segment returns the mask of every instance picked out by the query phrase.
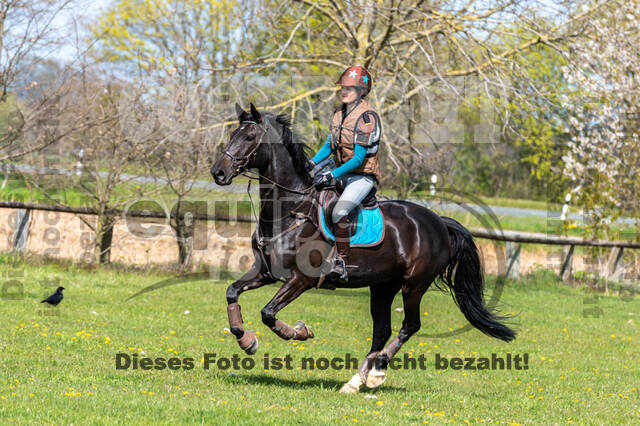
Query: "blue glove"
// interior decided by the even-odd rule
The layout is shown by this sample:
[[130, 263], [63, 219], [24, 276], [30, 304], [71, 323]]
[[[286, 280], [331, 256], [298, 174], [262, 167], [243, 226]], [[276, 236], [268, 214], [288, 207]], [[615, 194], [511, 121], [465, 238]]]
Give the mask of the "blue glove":
[[324, 171], [326, 172], [316, 174], [314, 177], [313, 183], [316, 188], [320, 189], [326, 186], [330, 185], [333, 178], [331, 171]]

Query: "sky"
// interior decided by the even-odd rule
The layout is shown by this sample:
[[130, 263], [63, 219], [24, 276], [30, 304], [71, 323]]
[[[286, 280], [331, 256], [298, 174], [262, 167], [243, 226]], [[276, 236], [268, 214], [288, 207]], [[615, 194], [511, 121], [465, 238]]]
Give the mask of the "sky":
[[[97, 17], [101, 11], [108, 7], [115, 0], [75, 0], [73, 6], [66, 11], [60, 14], [54, 22], [54, 25], [58, 28], [61, 33], [68, 34], [73, 34], [72, 28], [73, 17], [80, 17], [79, 21], [81, 25], [86, 25]], [[75, 54], [74, 41], [71, 37], [68, 44], [61, 49], [57, 50], [52, 56], [59, 60], [66, 61], [73, 59]]]

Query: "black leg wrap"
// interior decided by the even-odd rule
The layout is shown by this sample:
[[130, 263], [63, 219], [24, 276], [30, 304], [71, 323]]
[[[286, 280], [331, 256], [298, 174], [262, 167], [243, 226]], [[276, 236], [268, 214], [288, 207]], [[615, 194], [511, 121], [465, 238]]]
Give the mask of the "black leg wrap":
[[240, 339], [244, 334], [244, 330], [239, 328], [232, 327], [230, 330], [233, 335], [238, 339]]
[[271, 311], [268, 311], [264, 309], [261, 312], [262, 318], [262, 322], [267, 326], [272, 329], [275, 325], [276, 318], [275, 317]]
[[377, 370], [382, 370], [387, 369], [388, 363], [389, 363], [389, 359], [387, 355], [385, 354], [380, 354], [382, 355], [378, 355], [375, 359], [374, 365]]

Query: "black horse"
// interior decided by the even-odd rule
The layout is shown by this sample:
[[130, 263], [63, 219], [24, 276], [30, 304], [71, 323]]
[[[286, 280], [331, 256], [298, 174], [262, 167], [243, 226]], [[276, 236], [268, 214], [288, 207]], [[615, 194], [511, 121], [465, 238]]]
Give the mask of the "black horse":
[[[318, 195], [305, 168], [305, 144], [291, 129], [287, 117], [259, 112], [252, 103], [249, 113], [236, 104], [239, 126], [230, 136], [230, 141], [210, 170], [215, 182], [220, 185], [229, 185], [237, 174], [247, 174], [250, 169], [257, 169], [260, 186], [260, 216], [252, 239], [255, 261], [251, 269], [227, 289], [228, 314], [231, 332], [237, 337], [240, 347], [250, 354], [255, 354], [258, 344], [254, 332], [244, 330], [238, 299], [241, 293], [280, 281], [282, 285], [273, 298], [261, 311], [263, 323], [283, 339], [305, 340], [314, 336], [310, 328], [299, 320], [293, 327], [276, 318], [278, 312], [306, 291], [315, 287], [324, 279], [320, 267], [331, 247], [319, 233], [316, 219]], [[370, 306], [373, 323], [373, 333], [371, 350], [356, 375], [342, 387], [341, 392], [357, 392], [364, 382], [369, 387], [377, 387], [385, 381], [387, 365], [403, 344], [420, 329], [420, 301], [436, 277], [449, 288], [457, 305], [470, 323], [487, 335], [506, 341], [514, 340], [515, 332], [502, 323], [503, 318], [489, 311], [483, 301], [483, 277], [478, 253], [470, 232], [455, 220], [437, 215], [425, 207], [406, 201], [381, 201], [380, 205], [385, 221], [385, 240], [375, 247], [351, 248], [350, 263], [358, 267], [350, 271], [348, 284], [326, 283], [337, 287], [369, 287], [371, 293]], [[385, 346], [391, 335], [391, 304], [398, 290], [402, 290], [405, 316], [398, 336]]]

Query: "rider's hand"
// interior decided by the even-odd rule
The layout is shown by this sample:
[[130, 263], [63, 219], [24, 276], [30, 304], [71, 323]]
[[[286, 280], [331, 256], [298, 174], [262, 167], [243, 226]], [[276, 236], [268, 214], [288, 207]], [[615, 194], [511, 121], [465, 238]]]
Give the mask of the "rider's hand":
[[311, 172], [316, 165], [313, 161], [309, 159], [305, 164], [305, 169], [309, 172]]
[[333, 178], [332, 172], [328, 171], [324, 171], [326, 172], [320, 173], [315, 175], [314, 178], [313, 184], [319, 189], [325, 187], [325, 186], [329, 186]]

